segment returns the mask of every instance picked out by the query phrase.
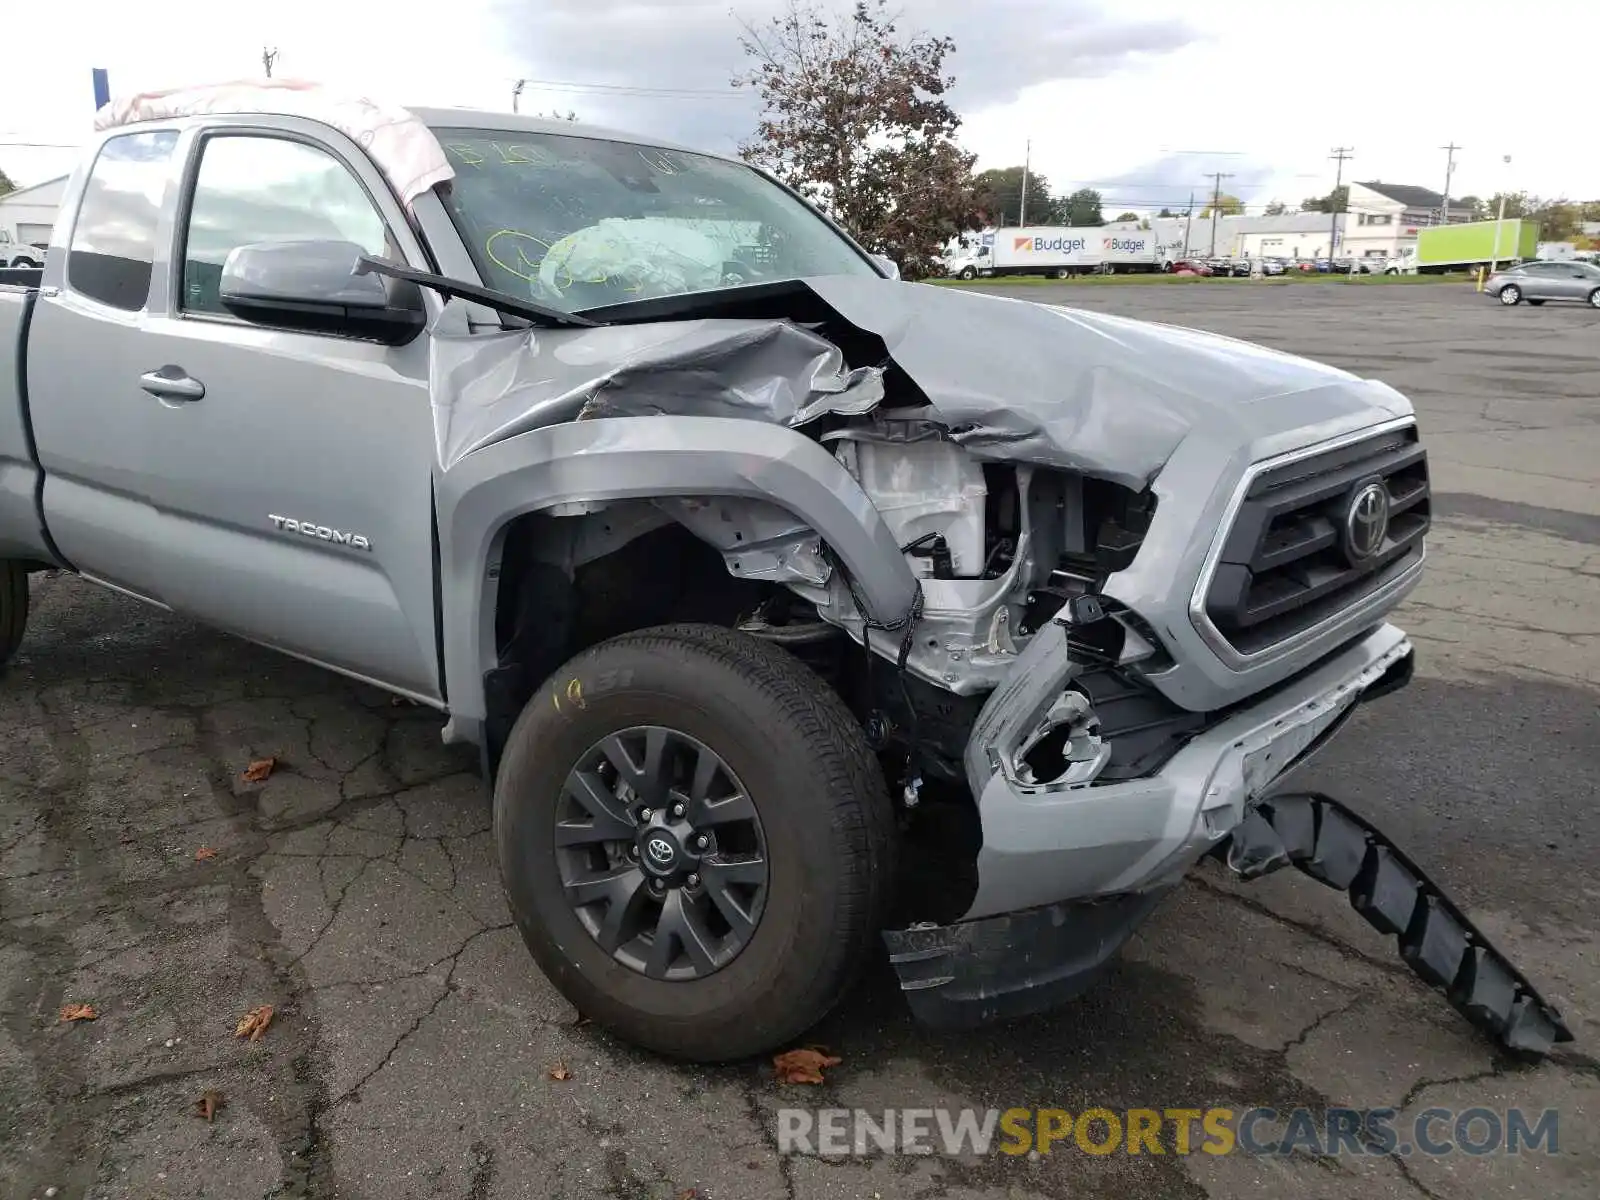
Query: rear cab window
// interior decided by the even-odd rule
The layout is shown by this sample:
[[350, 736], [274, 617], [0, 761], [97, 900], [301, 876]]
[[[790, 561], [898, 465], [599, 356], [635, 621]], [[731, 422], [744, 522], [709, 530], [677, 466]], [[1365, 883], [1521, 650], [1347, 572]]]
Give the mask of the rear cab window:
[[178, 139], [177, 131], [164, 130], [117, 135], [105, 141], [95, 157], [77, 213], [66, 265], [67, 288], [90, 299], [123, 311], [142, 311], [148, 299], [154, 261], [156, 239], [171, 162]]

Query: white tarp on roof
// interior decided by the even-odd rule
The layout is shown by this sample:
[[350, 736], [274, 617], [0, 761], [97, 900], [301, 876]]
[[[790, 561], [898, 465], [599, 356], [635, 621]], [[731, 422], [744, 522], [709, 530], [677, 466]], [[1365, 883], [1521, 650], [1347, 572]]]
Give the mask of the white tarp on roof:
[[415, 197], [454, 175], [441, 144], [423, 122], [406, 109], [380, 105], [366, 98], [334, 92], [318, 84], [300, 81], [263, 79], [148, 92], [111, 100], [96, 113], [95, 130], [106, 130], [137, 122], [206, 114], [264, 113], [297, 116], [321, 122], [344, 132], [366, 150], [408, 206]]

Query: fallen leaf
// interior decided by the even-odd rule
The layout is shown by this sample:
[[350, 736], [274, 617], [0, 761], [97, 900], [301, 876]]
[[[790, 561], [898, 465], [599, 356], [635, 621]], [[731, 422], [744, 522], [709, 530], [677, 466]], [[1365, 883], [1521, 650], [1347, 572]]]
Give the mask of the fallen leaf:
[[84, 1020], [96, 1020], [98, 1015], [96, 1010], [92, 1005], [80, 1003], [64, 1005], [60, 1010], [59, 1018], [60, 1022], [74, 1022]]
[[773, 1060], [780, 1082], [796, 1084], [820, 1084], [825, 1081], [821, 1070], [841, 1064], [842, 1059], [828, 1054], [820, 1048], [800, 1048], [779, 1054]]
[[242, 775], [243, 782], [262, 782], [269, 778], [278, 762], [274, 756], [252, 761]]
[[681, 1190], [676, 1196], [676, 1200], [700, 1200], [701, 1195], [697, 1188], [693, 1187], [689, 1187]]
[[212, 1122], [216, 1111], [225, 1105], [226, 1101], [222, 1093], [213, 1089], [206, 1089], [194, 1103], [194, 1116], [205, 1119], [208, 1123]]
[[548, 1069], [547, 1073], [549, 1078], [556, 1081], [566, 1081], [572, 1079], [572, 1074], [564, 1062], [559, 1062]]
[[215, 858], [218, 852], [214, 847], [202, 846], [197, 849], [195, 853], [195, 859], [198, 861], [206, 861]]
[[253, 1042], [261, 1039], [273, 1019], [274, 1009], [272, 1005], [262, 1005], [247, 1012], [236, 1025], [235, 1037], [247, 1037]]

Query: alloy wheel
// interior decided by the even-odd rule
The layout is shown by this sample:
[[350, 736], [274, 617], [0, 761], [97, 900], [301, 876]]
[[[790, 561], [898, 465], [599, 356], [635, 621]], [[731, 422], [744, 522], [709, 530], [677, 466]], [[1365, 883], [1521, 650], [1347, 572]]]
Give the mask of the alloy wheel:
[[746, 947], [760, 922], [769, 883], [766, 843], [758, 813], [742, 784], [718, 754], [691, 736], [663, 726], [638, 726], [611, 733], [588, 749], [565, 779], [555, 827], [557, 865], [567, 902], [591, 937], [619, 963], [655, 980], [686, 981], [703, 978], [725, 967]]

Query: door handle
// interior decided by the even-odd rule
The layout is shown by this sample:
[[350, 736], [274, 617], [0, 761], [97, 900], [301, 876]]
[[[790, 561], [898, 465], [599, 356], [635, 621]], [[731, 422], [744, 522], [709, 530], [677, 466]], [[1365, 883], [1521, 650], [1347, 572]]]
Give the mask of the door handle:
[[140, 376], [140, 384], [143, 391], [164, 400], [197, 402], [205, 396], [205, 387], [200, 381], [191, 377], [180, 366], [168, 365], [153, 371], [147, 372]]

